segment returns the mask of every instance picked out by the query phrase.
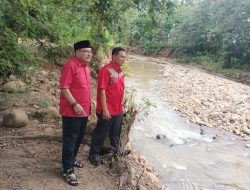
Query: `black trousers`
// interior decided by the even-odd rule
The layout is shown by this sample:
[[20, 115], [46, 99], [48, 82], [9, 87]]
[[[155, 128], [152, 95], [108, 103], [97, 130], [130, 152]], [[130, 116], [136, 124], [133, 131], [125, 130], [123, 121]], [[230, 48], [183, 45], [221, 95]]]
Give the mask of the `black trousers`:
[[63, 137], [62, 157], [63, 171], [65, 173], [69, 170], [74, 170], [74, 164], [80, 145], [81, 145], [84, 134], [88, 119], [88, 117], [62, 117]]
[[122, 122], [122, 113], [121, 115], [113, 116], [108, 120], [103, 120], [101, 115], [97, 115], [98, 119], [97, 124], [93, 132], [92, 137], [91, 145], [89, 154], [100, 154], [102, 150], [105, 139], [109, 133], [109, 138], [111, 146], [117, 151], [120, 146], [120, 138]]

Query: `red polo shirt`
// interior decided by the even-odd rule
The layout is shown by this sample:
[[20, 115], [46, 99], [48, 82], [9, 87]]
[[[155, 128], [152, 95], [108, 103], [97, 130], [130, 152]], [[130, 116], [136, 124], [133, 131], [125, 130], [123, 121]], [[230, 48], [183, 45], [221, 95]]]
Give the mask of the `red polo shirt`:
[[62, 94], [60, 96], [60, 107], [59, 111], [62, 116], [71, 117], [85, 117], [90, 115], [91, 111], [91, 80], [90, 71], [88, 67], [88, 65], [84, 64], [83, 65], [79, 59], [75, 57], [70, 60], [63, 65], [61, 72], [60, 87], [62, 89], [67, 87], [70, 91], [75, 100], [82, 106], [86, 114], [86, 116], [84, 113], [80, 114], [76, 114], [71, 104], [66, 100]]
[[106, 94], [106, 98], [107, 108], [111, 116], [119, 115], [123, 113], [123, 107], [124, 87], [124, 75], [122, 72], [121, 68], [111, 61], [111, 62], [103, 67], [100, 71], [98, 75], [97, 99], [97, 104], [96, 113], [100, 114], [102, 112], [102, 108], [100, 98], [100, 89], [104, 89]]

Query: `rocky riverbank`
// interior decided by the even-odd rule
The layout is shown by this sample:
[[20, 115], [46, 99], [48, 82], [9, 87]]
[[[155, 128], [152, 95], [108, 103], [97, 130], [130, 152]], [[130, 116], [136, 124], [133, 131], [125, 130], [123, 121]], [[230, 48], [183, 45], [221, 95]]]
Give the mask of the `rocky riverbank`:
[[[51, 69], [43, 69], [36, 71], [22, 79], [18, 79], [12, 74], [7, 81], [0, 80], [0, 177], [1, 175], [0, 184], [1, 189], [56, 189], [61, 190], [70, 188], [60, 175], [61, 169], [61, 123], [60, 116], [58, 112], [59, 94], [60, 93], [59, 84], [60, 68], [55, 68]], [[84, 164], [84, 169], [75, 170], [80, 183], [78, 187], [73, 189], [99, 190], [108, 189], [106, 190], [119, 189], [123, 190], [136, 189], [143, 190], [147, 189], [158, 190], [168, 189], [161, 185], [156, 173], [143, 158], [138, 155], [127, 145], [127, 148], [131, 153], [116, 160], [111, 160], [107, 157], [103, 157], [103, 163], [100, 167], [94, 168], [87, 160], [91, 135], [95, 122], [95, 117], [91, 116], [86, 133], [84, 142], [79, 153], [79, 159], [83, 160]], [[93, 79], [93, 94], [95, 94], [95, 79]]]
[[250, 138], [250, 86], [249, 86], [233, 81], [211, 74], [193, 67], [183, 66], [184, 65], [171, 64], [171, 61], [164, 59], [154, 59], [150, 58], [150, 61], [158, 63], [165, 64], [165, 68], [163, 74], [166, 86], [166, 100], [170, 106], [174, 108], [180, 115], [189, 121], [203, 126], [220, 128], [231, 132], [246, 138]]

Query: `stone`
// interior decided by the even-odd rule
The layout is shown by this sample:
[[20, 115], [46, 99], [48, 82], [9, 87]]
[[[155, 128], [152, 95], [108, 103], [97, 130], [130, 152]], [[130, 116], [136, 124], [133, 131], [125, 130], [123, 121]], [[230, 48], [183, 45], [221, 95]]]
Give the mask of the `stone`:
[[156, 137], [156, 139], [165, 139], [166, 137], [166, 135], [158, 134]]
[[52, 93], [52, 87], [48, 84], [43, 84], [39, 86], [39, 88], [47, 92]]
[[248, 135], [250, 135], [250, 129], [248, 129], [245, 125], [242, 129], [242, 132]]
[[157, 175], [154, 175], [154, 174], [150, 172], [146, 172], [146, 174], [149, 178], [149, 179], [151, 182], [156, 184], [159, 183], [159, 179], [155, 176]]
[[36, 104], [35, 105], [34, 103], [33, 108], [37, 109], [41, 108]]
[[57, 86], [56, 85], [56, 82], [50, 81], [49, 80], [49, 85], [53, 87]]
[[49, 107], [47, 108], [43, 108], [37, 111], [36, 114], [38, 116], [44, 119], [56, 119], [60, 117], [59, 113], [57, 109], [58, 108], [53, 107]]
[[48, 74], [49, 73], [43, 70], [42, 70], [38, 73], [44, 76], [47, 76]]
[[147, 188], [140, 184], [137, 185], [137, 190], [147, 190]]
[[14, 102], [13, 101], [12, 106], [17, 107], [21, 106], [20, 105], [18, 102]]
[[247, 148], [250, 148], [250, 144], [245, 144], [246, 149]]
[[40, 83], [47, 84], [49, 83], [49, 79], [41, 77], [40, 76], [38, 80]]
[[146, 171], [147, 171], [152, 173], [153, 172], [153, 168], [150, 166], [146, 166]]
[[50, 72], [49, 75], [50, 77], [57, 81], [59, 80], [59, 75], [55, 72]]
[[200, 113], [201, 112], [197, 109], [195, 109], [194, 112], [194, 114], [199, 115]]
[[3, 126], [16, 128], [25, 127], [28, 123], [28, 117], [26, 113], [21, 109], [12, 109], [14, 110], [10, 110], [8, 114], [7, 112], [3, 117]]
[[9, 79], [12, 81], [16, 80], [16, 76], [15, 75], [11, 75], [10, 74]]
[[6, 92], [12, 92], [10, 93], [15, 92], [23, 92], [25, 91], [27, 87], [25, 83], [24, 83], [20, 80], [15, 80], [17, 81], [12, 81], [8, 82], [3, 85], [3, 90]]

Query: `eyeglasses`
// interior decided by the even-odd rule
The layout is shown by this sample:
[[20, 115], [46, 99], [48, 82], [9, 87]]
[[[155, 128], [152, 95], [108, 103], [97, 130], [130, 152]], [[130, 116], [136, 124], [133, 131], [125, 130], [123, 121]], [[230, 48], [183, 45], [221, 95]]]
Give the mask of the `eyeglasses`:
[[92, 53], [94, 52], [87, 50], [77, 50], [84, 53], [94, 54]]

